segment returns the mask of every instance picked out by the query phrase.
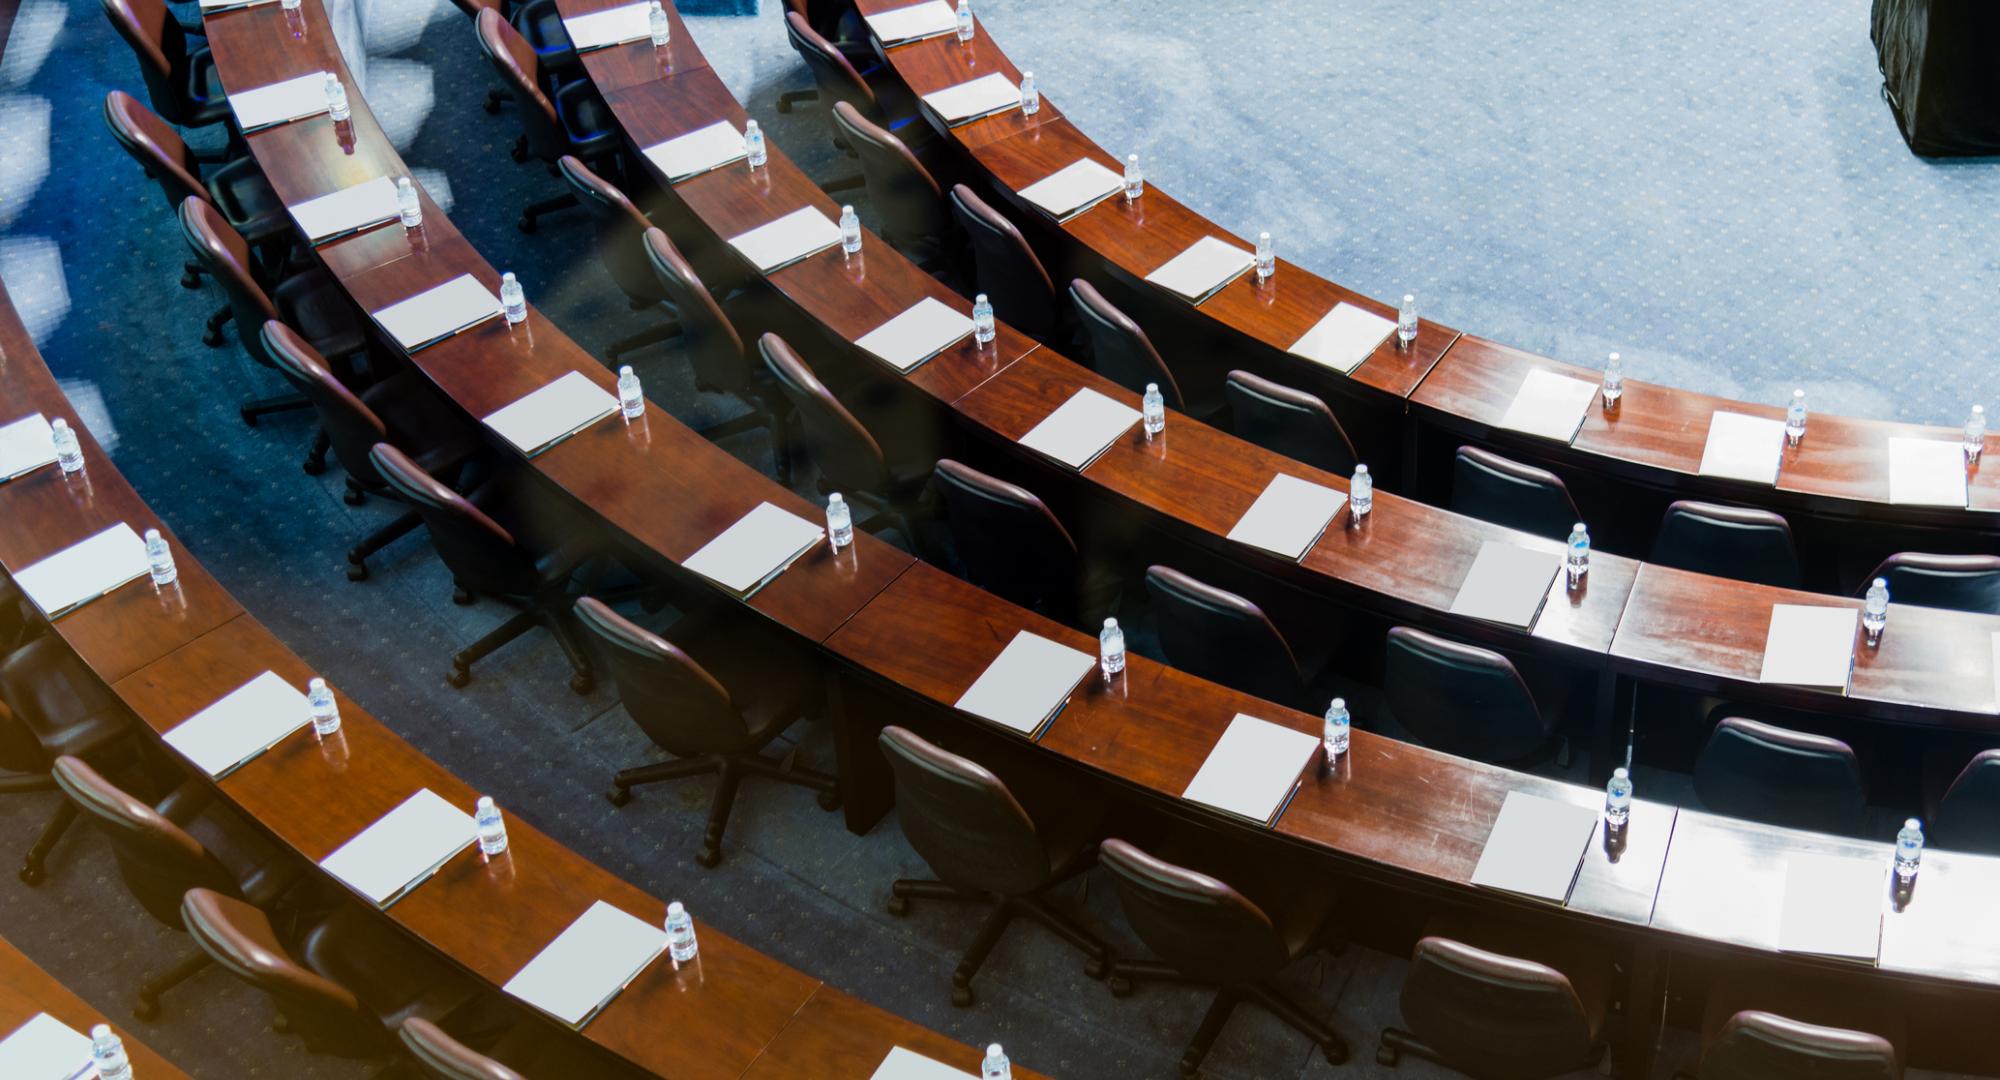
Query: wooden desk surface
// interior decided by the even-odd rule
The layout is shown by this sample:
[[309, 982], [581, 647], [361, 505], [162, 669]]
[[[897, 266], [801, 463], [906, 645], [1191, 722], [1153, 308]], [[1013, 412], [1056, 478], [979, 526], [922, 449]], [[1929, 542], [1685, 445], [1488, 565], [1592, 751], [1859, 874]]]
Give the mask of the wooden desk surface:
[[[831, 987], [822, 984], [780, 1036], [769, 1045], [743, 1076], [743, 1080], [801, 1080], [823, 1076], [868, 1078], [893, 1048], [900, 1046], [976, 1077], [985, 1048], [969, 1047], [868, 1005]], [[1046, 1080], [1044, 1075], [1014, 1063], [1011, 1071], [1016, 1080]], [[1020, 1051], [1010, 1047], [1011, 1055], [1018, 1056]]]
[[188, 1075], [139, 1041], [137, 1034], [122, 1023], [122, 1016], [115, 1018], [98, 1012], [5, 940], [0, 938], [0, 1038], [4, 1038], [39, 1013], [46, 1013], [86, 1036], [97, 1023], [108, 1023], [121, 1039], [135, 1076], [150, 1080], [187, 1080]]

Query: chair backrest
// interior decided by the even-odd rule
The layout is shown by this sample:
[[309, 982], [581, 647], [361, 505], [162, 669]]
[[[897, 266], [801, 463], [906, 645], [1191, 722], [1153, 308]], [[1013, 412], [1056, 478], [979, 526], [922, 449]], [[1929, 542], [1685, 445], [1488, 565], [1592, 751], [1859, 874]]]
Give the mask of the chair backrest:
[[476, 17], [476, 31], [481, 48], [514, 101], [531, 152], [544, 162], [553, 163], [569, 150], [569, 143], [554, 104], [540, 88], [540, 62], [532, 46], [494, 8], [480, 10]]
[[575, 616], [598, 643], [629, 715], [656, 745], [680, 756], [749, 750], [751, 733], [726, 688], [675, 644], [632, 623], [595, 598], [582, 597], [574, 605]]
[[264, 349], [258, 334], [249, 330], [281, 316], [278, 309], [253, 274], [251, 253], [248, 243], [227, 222], [216, 208], [204, 199], [191, 197], [181, 202], [179, 217], [184, 239], [199, 262], [223, 287], [233, 313], [243, 347], [253, 360], [266, 367], [277, 367]]
[[433, 1023], [421, 1017], [410, 1017], [401, 1023], [398, 1033], [405, 1050], [426, 1076], [438, 1080], [527, 1080], [522, 1074], [464, 1045]]
[[1888, 557], [1862, 580], [1856, 595], [1863, 595], [1874, 578], [1884, 578], [1895, 603], [2000, 615], [2000, 557], [1988, 555], [1948, 555], [1913, 553], [1899, 553]]
[[193, 121], [195, 106], [188, 96], [190, 69], [186, 34], [163, 0], [102, 0], [102, 7], [108, 19], [133, 52], [141, 70], [153, 109], [173, 123], [185, 126]]
[[1240, 596], [1199, 581], [1179, 571], [1155, 564], [1146, 570], [1145, 583], [1152, 602], [1160, 646], [1170, 664], [1189, 673], [1290, 707], [1311, 709], [1316, 703], [1306, 701], [1306, 688], [1295, 657], [1283, 635], [1256, 604]]
[[927, 169], [895, 134], [866, 118], [848, 101], [835, 102], [832, 113], [835, 128], [859, 158], [870, 203], [881, 218], [881, 234], [898, 248], [912, 250], [945, 244], [952, 230], [952, 218], [947, 211], [940, 186]]
[[888, 478], [887, 465], [878, 442], [827, 389], [784, 340], [771, 332], [759, 338], [759, 351], [766, 366], [797, 413], [799, 436], [828, 486], [863, 491], [882, 491]]
[[905, 837], [942, 881], [974, 894], [1031, 895], [1049, 884], [1053, 868], [1031, 818], [998, 776], [972, 760], [945, 751], [904, 728], [892, 725], [881, 730], [877, 740], [894, 773], [896, 811]]
[[176, 209], [189, 197], [207, 201], [209, 196], [199, 176], [199, 168], [185, 142], [174, 129], [154, 112], [123, 91], [113, 90], [106, 95], [103, 108], [105, 122], [115, 141], [154, 178], [161, 188], [170, 208]]
[[1232, 887], [1210, 876], [1161, 860], [1122, 840], [1108, 837], [1099, 847], [1099, 862], [1112, 876], [1127, 921], [1151, 952], [1193, 980], [1227, 986], [1253, 983], [1274, 974], [1289, 961], [1288, 951], [1267, 913]]
[[979, 292], [986, 293], [998, 319], [1027, 335], [1045, 342], [1055, 336], [1061, 321], [1060, 302], [1049, 274], [1015, 225], [963, 184], [955, 184], [949, 193], [954, 215], [970, 240]]
[[1576, 522], [1584, 520], [1563, 481], [1552, 472], [1513, 461], [1477, 447], [1462, 446], [1457, 450], [1450, 507], [1455, 512], [1527, 532], [1557, 539], [1566, 539]]
[[518, 544], [511, 533], [463, 496], [432, 477], [391, 444], [379, 442], [369, 450], [369, 460], [390, 490], [417, 510], [440, 557], [459, 585], [476, 593], [497, 596], [527, 596], [535, 594], [540, 584], [533, 557]]
[[1071, 281], [1070, 295], [1091, 347], [1091, 369], [1134, 392], [1142, 392], [1148, 383], [1157, 383], [1168, 408], [1183, 409], [1184, 402], [1173, 376], [1145, 333], [1133, 320], [1103, 297], [1089, 282], [1080, 278]]
[[1246, 371], [1234, 370], [1225, 377], [1225, 396], [1231, 410], [1233, 432], [1240, 438], [1313, 467], [1344, 476], [1351, 474], [1360, 460], [1344, 429], [1323, 401], [1310, 393], [1266, 380]]
[[1446, 639], [1413, 628], [1395, 627], [1388, 632], [1384, 687], [1393, 717], [1425, 744], [1439, 750], [1492, 763], [1510, 763], [1530, 756], [1546, 744], [1553, 722], [1542, 714], [1524, 680], [1508, 658], [1490, 650]]
[[842, 102], [850, 103], [863, 117], [879, 125], [885, 121], [874, 91], [844, 56], [796, 10], [788, 10], [785, 15], [787, 37], [793, 47], [807, 65], [823, 102], [829, 106]]
[[181, 905], [182, 923], [197, 943], [221, 968], [270, 995], [309, 1050], [345, 1057], [374, 1057], [387, 1053], [392, 1045], [380, 1021], [345, 987], [298, 963], [286, 950], [265, 913], [246, 902], [203, 888], [190, 889]]
[[947, 526], [967, 578], [974, 584], [1009, 601], [1066, 623], [1079, 616], [1081, 560], [1076, 542], [1040, 498], [1028, 491], [950, 459], [938, 460], [931, 481], [942, 500]]
[[652, 303], [666, 298], [646, 259], [644, 237], [653, 224], [622, 190], [590, 169], [579, 158], [566, 154], [558, 159], [557, 167], [582, 206], [589, 212], [596, 227], [595, 237], [599, 258], [621, 290], [635, 302]]
[[1864, 821], [1865, 791], [1856, 755], [1846, 743], [1834, 738], [1795, 731], [1752, 720], [1731, 717], [1720, 720], [1695, 762], [1693, 777], [1695, 792], [1707, 808], [1718, 813], [1779, 825], [1849, 835], [1859, 833]]
[[680, 344], [690, 359], [698, 388], [724, 391], [741, 396], [750, 394], [756, 383], [742, 338], [688, 261], [663, 230], [653, 226], [643, 234], [643, 248], [646, 259], [670, 304], [674, 307], [681, 326]]
[[55, 755], [71, 747], [75, 733], [106, 722], [102, 718], [111, 715], [130, 723], [130, 713], [59, 635], [46, 634], [23, 643], [0, 659], [0, 755], [0, 769], [23, 773], [47, 773]]
[[1936, 845], [1946, 849], [2000, 855], [2000, 749], [1989, 749], [1976, 754], [1958, 775], [1940, 800], [1926, 831]]
[[278, 319], [266, 320], [259, 331], [263, 350], [280, 372], [311, 402], [335, 456], [351, 480], [366, 489], [379, 492], [385, 483], [375, 469], [368, 454], [376, 444], [388, 441], [387, 424], [327, 368], [323, 357], [293, 329]]
[[1732, 1016], [1704, 1050], [1699, 1073], [1700, 1080], [1896, 1080], [1904, 1075], [1896, 1048], [1881, 1035], [1810, 1024], [1766, 1012], [1745, 1009]]
[[55, 759], [51, 772], [57, 786], [78, 810], [98, 824], [110, 841], [121, 877], [140, 904], [162, 924], [181, 930], [180, 902], [190, 888], [205, 887], [226, 896], [239, 896], [239, 886], [227, 869], [193, 836], [151, 806], [113, 785], [82, 759], [65, 755]]
[[1491, 952], [1446, 937], [1428, 936], [1417, 942], [1399, 1000], [1405, 1025], [1453, 1066], [1482, 1077], [1509, 1078], [1548, 1077], [1580, 1068], [1594, 1053], [1596, 1037], [1591, 1018], [1567, 976], [1546, 964]]
[[1672, 502], [1665, 514], [1648, 561], [1691, 571], [1794, 589], [1800, 584], [1800, 567], [1789, 525], [1782, 516], [1769, 511], [1686, 500]]

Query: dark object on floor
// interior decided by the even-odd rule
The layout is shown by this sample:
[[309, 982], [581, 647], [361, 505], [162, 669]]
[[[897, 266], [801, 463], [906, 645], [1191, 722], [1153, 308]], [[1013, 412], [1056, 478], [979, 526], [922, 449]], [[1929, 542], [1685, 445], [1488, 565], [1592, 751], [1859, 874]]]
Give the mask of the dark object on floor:
[[1920, 156], [2000, 155], [2000, 9], [1988, 0], [1873, 0], [1871, 30], [1883, 79], [1882, 92], [1911, 151]]

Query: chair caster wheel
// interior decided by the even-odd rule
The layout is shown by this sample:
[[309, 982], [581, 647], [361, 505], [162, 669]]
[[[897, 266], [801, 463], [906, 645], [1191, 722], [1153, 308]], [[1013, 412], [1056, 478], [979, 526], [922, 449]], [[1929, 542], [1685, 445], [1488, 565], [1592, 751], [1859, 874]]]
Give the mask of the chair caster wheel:
[[1107, 978], [1106, 985], [1114, 997], [1121, 998], [1129, 997], [1132, 993], [1134, 988], [1130, 980], [1122, 976], [1113, 975]]
[[[1339, 1066], [1346, 1063], [1349, 1058], [1348, 1048], [1344, 1045], [1321, 1045], [1322, 1056], [1331, 1065]], [[1385, 1064], [1394, 1065], [1393, 1060]], [[1380, 1054], [1378, 1050], [1378, 1063], [1380, 1060]]]
[[1108, 961], [1093, 958], [1087, 961], [1084, 970], [1087, 977], [1094, 980], [1103, 980], [1107, 978], [1110, 970]]
[[720, 864], [721, 858], [719, 843], [705, 843], [695, 856], [695, 861], [705, 868], [713, 868]]
[[224, 343], [224, 337], [219, 330], [210, 329], [204, 332], [202, 339], [203, 344], [212, 348], [220, 348]]
[[135, 1019], [146, 1022], [155, 1021], [159, 1016], [161, 1010], [157, 1001], [141, 998], [133, 1009], [132, 1014]]
[[346, 567], [346, 576], [349, 581], [356, 582], [366, 580], [369, 576], [368, 568], [362, 563], [352, 563]]
[[837, 791], [828, 790], [820, 792], [817, 798], [817, 803], [821, 809], [829, 812], [838, 810], [841, 805], [841, 797]]
[[38, 864], [23, 865], [19, 873], [20, 880], [25, 884], [31, 887], [39, 886], [46, 881], [46, 871], [44, 867]]
[[[327, 466], [322, 458], [310, 457], [301, 464], [302, 471], [309, 476], [317, 476], [325, 473]], [[356, 505], [350, 501], [349, 505]]]
[[274, 1033], [282, 1035], [290, 1034], [293, 1029], [292, 1023], [284, 1013], [278, 1013], [273, 1017], [272, 1028]]
[[258, 426], [259, 421], [256, 414], [246, 409], [240, 409], [239, 414], [242, 421], [248, 426], [254, 428]]
[[189, 272], [184, 272], [179, 281], [182, 288], [191, 290], [200, 288], [201, 282], [199, 275]]
[[344, 504], [351, 507], [364, 505], [366, 501], [366, 493], [350, 488], [343, 492], [343, 500]]
[[571, 690], [578, 695], [582, 696], [590, 694], [594, 688], [595, 684], [594, 676], [582, 674], [576, 674], [571, 677], [568, 684]]
[[961, 1008], [970, 1007], [975, 1001], [974, 995], [969, 986], [954, 986], [951, 993], [951, 1000], [953, 1005]]
[[474, 598], [470, 592], [462, 588], [455, 588], [452, 597], [452, 601], [455, 605], [462, 606], [469, 606], [474, 602]]
[[446, 682], [452, 687], [461, 689], [468, 685], [470, 680], [470, 674], [469, 670], [454, 668], [446, 675]]
[[1183, 1058], [1179, 1064], [1180, 1075], [1185, 1080], [1195, 1080], [1200, 1074], [1200, 1059], [1189, 1056]]
[[900, 917], [906, 916], [909, 911], [909, 901], [904, 897], [892, 894], [885, 906], [886, 911], [893, 916]]
[[517, 229], [522, 233], [531, 235], [537, 233], [537, 224], [533, 218], [524, 215], [517, 220]]
[[628, 804], [632, 798], [630, 790], [622, 787], [614, 787], [606, 793], [607, 801], [617, 807], [622, 807]]
[[489, 94], [483, 105], [483, 111], [489, 115], [497, 115], [501, 110], [501, 100], [497, 94]]

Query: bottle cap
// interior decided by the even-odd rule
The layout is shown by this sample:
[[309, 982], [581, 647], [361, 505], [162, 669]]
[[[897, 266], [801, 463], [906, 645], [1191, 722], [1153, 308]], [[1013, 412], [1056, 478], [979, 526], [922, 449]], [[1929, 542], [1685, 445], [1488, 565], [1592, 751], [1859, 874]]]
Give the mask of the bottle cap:
[[1364, 464], [1358, 464], [1356, 467], [1355, 472], [1357, 476], [1366, 476], [1369, 472], [1368, 466]]
[[1330, 710], [1344, 710], [1346, 706], [1344, 697], [1334, 697], [1330, 704]]
[[476, 808], [476, 812], [483, 813], [494, 809], [493, 799], [489, 796], [482, 796], [477, 799]]
[[1116, 619], [1112, 617], [1107, 617], [1103, 623], [1104, 629], [1113, 629], [1117, 628], [1118, 624]]
[[1916, 818], [1910, 818], [1905, 820], [1904, 829], [1920, 829], [1920, 821]]
[[517, 280], [516, 275], [510, 271], [503, 273], [503, 282], [513, 282]]
[[1146, 387], [1146, 393], [1150, 394], [1158, 392], [1158, 387], [1156, 383], [1148, 383]]
[[669, 917], [676, 917], [684, 914], [684, 905], [679, 901], [673, 901], [668, 904], [667, 912]]
[[1260, 242], [1267, 242], [1271, 239], [1271, 235], [1269, 231], [1260, 231], [1259, 237]]
[[146, 531], [143, 538], [146, 543], [150, 544], [161, 539], [160, 534], [158, 529], [149, 528]]
[[975, 299], [975, 303], [980, 304], [984, 304], [989, 302], [988, 295], [984, 293], [977, 293]]
[[1616, 767], [1613, 772], [1613, 779], [1628, 779], [1629, 775], [1628, 770], [1623, 767]]
[[746, 132], [757, 130], [759, 126], [757, 122], [753, 119], [748, 119], [745, 125]]
[[314, 677], [309, 680], [309, 690], [317, 691], [326, 688], [325, 680], [321, 677]]
[[1573, 532], [1587, 532], [1585, 523], [1581, 522], [1576, 522], [1573, 527]]
[[91, 1032], [91, 1037], [95, 1040], [100, 1040], [116, 1037], [108, 1025], [100, 1023], [92, 1027]]
[[986, 1052], [989, 1057], [998, 1056], [1002, 1056], [1002, 1048], [998, 1042], [987, 1045]]
[[1886, 580], [1883, 578], [1878, 577], [1878, 578], [1873, 579], [1872, 586], [1882, 588], [1886, 590]]
[[841, 209], [843, 215], [848, 215], [854, 213], [852, 205], [843, 205]]
[[621, 378], [633, 374], [633, 368], [629, 365], [621, 365], [619, 371], [619, 375]]
[[68, 430], [69, 425], [65, 419], [57, 418], [50, 423], [53, 430]]
[[839, 504], [844, 502], [843, 496], [838, 492], [830, 493], [828, 501], [830, 505]]
[[1137, 163], [1140, 155], [1133, 153], [1128, 155], [1128, 163]]
[[1022, 77], [1024, 81], [1032, 81], [1034, 77], [1034, 72], [1031, 70], [1024, 70], [1022, 73]]
[[1407, 305], [1414, 303], [1414, 294], [1406, 293], [1403, 297], [1403, 303]]

